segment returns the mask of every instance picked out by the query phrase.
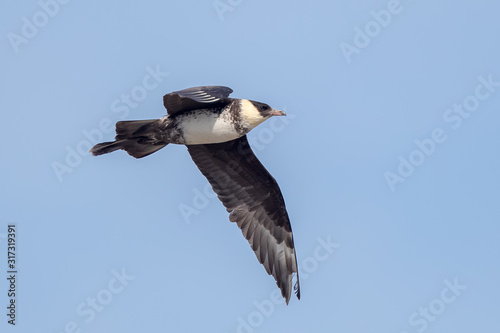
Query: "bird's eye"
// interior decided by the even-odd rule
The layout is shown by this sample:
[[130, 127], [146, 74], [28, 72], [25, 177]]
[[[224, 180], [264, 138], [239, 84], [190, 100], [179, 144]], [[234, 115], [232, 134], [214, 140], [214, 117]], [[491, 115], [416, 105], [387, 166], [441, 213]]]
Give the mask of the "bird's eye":
[[267, 110], [268, 108], [268, 106], [266, 105], [261, 105], [260, 109], [263, 111]]

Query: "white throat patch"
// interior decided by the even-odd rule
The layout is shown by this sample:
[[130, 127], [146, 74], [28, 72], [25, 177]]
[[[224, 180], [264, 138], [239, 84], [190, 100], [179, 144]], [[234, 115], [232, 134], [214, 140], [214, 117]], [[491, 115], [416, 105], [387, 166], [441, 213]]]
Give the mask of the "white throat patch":
[[255, 128], [256, 126], [260, 124], [268, 118], [263, 117], [257, 109], [253, 104], [253, 103], [246, 99], [241, 99], [240, 102], [241, 113], [242, 117], [249, 125], [251, 129]]

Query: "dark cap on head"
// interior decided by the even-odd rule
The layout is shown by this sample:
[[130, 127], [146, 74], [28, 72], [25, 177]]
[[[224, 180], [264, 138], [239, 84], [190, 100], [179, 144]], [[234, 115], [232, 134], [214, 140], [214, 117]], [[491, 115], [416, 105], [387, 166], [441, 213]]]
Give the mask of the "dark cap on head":
[[255, 101], [250, 100], [250, 101], [257, 109], [263, 117], [278, 116], [286, 116], [286, 114], [284, 111], [276, 110], [272, 108], [267, 104]]

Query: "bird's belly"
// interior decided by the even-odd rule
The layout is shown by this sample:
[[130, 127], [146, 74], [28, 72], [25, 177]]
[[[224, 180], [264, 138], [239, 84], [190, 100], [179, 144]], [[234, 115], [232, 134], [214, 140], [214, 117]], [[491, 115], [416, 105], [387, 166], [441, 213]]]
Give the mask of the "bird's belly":
[[245, 133], [239, 133], [232, 122], [225, 117], [209, 112], [198, 114], [188, 114], [180, 120], [179, 127], [181, 130], [184, 144], [207, 144], [224, 142], [236, 139], [242, 136]]

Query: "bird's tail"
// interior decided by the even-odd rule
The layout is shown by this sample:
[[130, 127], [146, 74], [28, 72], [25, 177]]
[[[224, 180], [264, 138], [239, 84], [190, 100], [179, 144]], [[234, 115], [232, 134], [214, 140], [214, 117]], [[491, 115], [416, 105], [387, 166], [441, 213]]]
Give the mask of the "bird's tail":
[[116, 123], [116, 134], [115, 141], [96, 144], [89, 152], [96, 156], [109, 153], [121, 149], [125, 150], [130, 155], [136, 158], [141, 158], [149, 155], [164, 147], [168, 144], [155, 138], [155, 132], [154, 130], [157, 120], [141, 120], [139, 121], [121, 121]]

